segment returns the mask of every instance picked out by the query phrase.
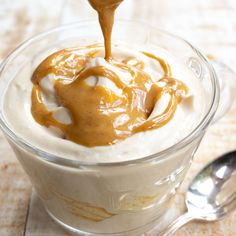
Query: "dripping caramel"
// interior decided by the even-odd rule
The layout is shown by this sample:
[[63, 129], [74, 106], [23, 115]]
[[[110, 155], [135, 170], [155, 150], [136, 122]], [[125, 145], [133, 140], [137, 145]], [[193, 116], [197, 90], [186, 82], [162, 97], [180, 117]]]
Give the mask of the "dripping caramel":
[[92, 7], [97, 11], [100, 25], [101, 27], [104, 39], [105, 53], [105, 59], [108, 61], [112, 60], [111, 40], [112, 28], [113, 28], [115, 11], [116, 9], [120, 4], [123, 0], [88, 0]]

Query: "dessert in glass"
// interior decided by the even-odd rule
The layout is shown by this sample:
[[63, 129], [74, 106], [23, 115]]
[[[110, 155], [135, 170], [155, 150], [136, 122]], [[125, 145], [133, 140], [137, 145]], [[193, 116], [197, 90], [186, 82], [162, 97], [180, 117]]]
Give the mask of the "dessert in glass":
[[[27, 41], [19, 47], [6, 59], [1, 68], [0, 93], [0, 125], [7, 139], [31, 181], [46, 210], [53, 219], [69, 231], [80, 234], [93, 235], [140, 235], [162, 222], [171, 205], [175, 193], [182, 181], [201, 140], [215, 113], [219, 102], [219, 87], [215, 72], [205, 57], [195, 48], [183, 39], [140, 23], [128, 21], [116, 22], [111, 39], [111, 20], [103, 29], [106, 49], [102, 43], [102, 35], [96, 22], [83, 22], [59, 28], [46, 32]], [[90, 0], [91, 5], [99, 12], [100, 24], [104, 19], [103, 4], [99, 5], [100, 0]], [[111, 15], [121, 1], [107, 0], [111, 6], [108, 10]]]

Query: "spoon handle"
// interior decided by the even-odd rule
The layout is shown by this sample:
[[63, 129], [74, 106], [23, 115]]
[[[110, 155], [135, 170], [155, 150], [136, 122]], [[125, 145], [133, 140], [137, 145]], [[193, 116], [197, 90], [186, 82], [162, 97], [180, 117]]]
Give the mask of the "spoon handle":
[[193, 217], [189, 212], [187, 212], [185, 213], [177, 218], [177, 219], [172, 222], [161, 235], [162, 236], [169, 236], [173, 235], [176, 231], [189, 222], [195, 219], [194, 215]]

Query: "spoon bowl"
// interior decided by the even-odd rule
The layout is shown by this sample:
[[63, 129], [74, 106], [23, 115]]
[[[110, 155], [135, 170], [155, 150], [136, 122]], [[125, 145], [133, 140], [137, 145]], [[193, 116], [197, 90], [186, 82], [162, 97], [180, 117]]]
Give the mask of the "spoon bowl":
[[225, 154], [206, 166], [194, 179], [190, 185], [186, 197], [186, 204], [189, 211], [194, 211], [196, 215], [199, 215], [199, 218], [206, 220], [213, 220], [218, 219], [224, 216], [230, 209], [236, 207], [236, 202], [232, 205], [233, 201], [236, 196], [236, 187], [235, 183], [236, 179], [236, 151]]
[[200, 220], [212, 221], [220, 219], [230, 212], [236, 208], [236, 187], [235, 183], [236, 179], [236, 150], [225, 154], [210, 163], [204, 168], [200, 171], [198, 175], [194, 178], [189, 187], [186, 196], [186, 201], [185, 201], [188, 211], [183, 215], [176, 219], [173, 223], [168, 226], [166, 231], [161, 236], [166, 236], [173, 235], [177, 230], [190, 221], [195, 219]]

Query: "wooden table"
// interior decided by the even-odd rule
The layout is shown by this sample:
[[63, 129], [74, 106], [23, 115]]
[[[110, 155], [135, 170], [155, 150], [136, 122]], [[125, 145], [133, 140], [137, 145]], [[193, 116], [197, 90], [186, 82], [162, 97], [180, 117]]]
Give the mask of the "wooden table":
[[[234, 69], [236, 65], [236, 0], [200, 0], [196, 1], [182, 0], [177, 1], [169, 0], [125, 0], [117, 13], [117, 18], [128, 19], [134, 19], [146, 22], [157, 27], [170, 31], [187, 39], [207, 53], [211, 54]], [[50, 220], [38, 200], [32, 193], [32, 187], [27, 177], [21, 168], [13, 153], [2, 134], [0, 136], [0, 236], [15, 236], [22, 235], [31, 236], [54, 235], [68, 235]], [[86, 0], [43, 0], [39, 1], [29, 0], [0, 0], [0, 58], [2, 59], [22, 41], [42, 31], [58, 25], [96, 17], [95, 12], [91, 9]], [[210, 160], [223, 153], [235, 149], [236, 145], [236, 102], [226, 116], [214, 125], [210, 127], [196, 155], [190, 170], [176, 198], [179, 213], [184, 210], [184, 192], [192, 176], [204, 165]], [[197, 222], [191, 223], [179, 231], [176, 235], [198, 235], [231, 236], [236, 235], [236, 212], [228, 216], [224, 220], [214, 223], [201, 223]], [[134, 7], [134, 2], [138, 2], [138, 7]]]

